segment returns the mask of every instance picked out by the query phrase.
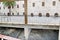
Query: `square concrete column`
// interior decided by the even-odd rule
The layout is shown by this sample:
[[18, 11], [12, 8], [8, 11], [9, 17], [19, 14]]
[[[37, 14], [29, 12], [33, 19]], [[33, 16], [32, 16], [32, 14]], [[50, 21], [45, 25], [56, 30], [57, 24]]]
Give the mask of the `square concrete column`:
[[29, 35], [31, 31], [31, 29], [29, 28], [24, 28], [24, 30], [25, 40], [28, 40]]
[[59, 26], [59, 31], [58, 40], [60, 40], [60, 28]]

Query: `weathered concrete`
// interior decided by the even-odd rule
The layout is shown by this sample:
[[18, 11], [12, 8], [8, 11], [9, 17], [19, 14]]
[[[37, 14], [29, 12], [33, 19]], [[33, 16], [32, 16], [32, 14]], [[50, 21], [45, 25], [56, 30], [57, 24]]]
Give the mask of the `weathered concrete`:
[[59, 26], [59, 31], [58, 40], [60, 40], [60, 28]]
[[[26, 30], [26, 35], [27, 35], [26, 38], [28, 38], [28, 40], [58, 40], [58, 30], [48, 30], [48, 29], [33, 29], [31, 30], [30, 34], [28, 33], [29, 32], [29, 28], [28, 29], [26, 28], [25, 30]], [[15, 30], [15, 31], [13, 31], [13, 32], [11, 31], [11, 33], [9, 33], [10, 29], [12, 29], [12, 28], [0, 28], [0, 34], [8, 35], [8, 36], [14, 37], [14, 38], [18, 38], [23, 40], [25, 40], [25, 37], [24, 36], [25, 36], [24, 32], [25, 33], [23, 29], [15, 29], [14, 27], [13, 30]], [[8, 33], [8, 34], [5, 33]], [[8, 29], [9, 29], [9, 30]], [[7, 30], [8, 30], [8, 31]], [[9, 35], [8, 34], [9, 34]]]
[[31, 31], [31, 29], [29, 28], [24, 28], [25, 40], [28, 40], [29, 35]]
[[[48, 40], [47, 38], [48, 38], [49, 35], [50, 35], [49, 32], [52, 32], [53, 37], [52, 37], [51, 38], [49, 37], [49, 40], [51, 39], [51, 40], [57, 40], [57, 36], [56, 36], [56, 39], [55, 38], [53, 38], [55, 34], [54, 33], [52, 30], [59, 30], [59, 26], [57, 25], [54, 26], [54, 25], [24, 25], [24, 24], [0, 24], [0, 27], [5, 27], [5, 28], [8, 27], [8, 28], [11, 28], [12, 27], [12, 28], [24, 28], [24, 36], [22, 38], [23, 40], [25, 39], [28, 40], [29, 39], [29, 40], [32, 40], [32, 39], [35, 40], [35, 38], [34, 37], [37, 37], [35, 36], [34, 35], [32, 36], [33, 38], [30, 38], [29, 35], [31, 31], [31, 29], [43, 29], [44, 30], [45, 29], [45, 30], [48, 30], [48, 32], [46, 34], [44, 34], [45, 33], [45, 31], [43, 31], [43, 33], [42, 34], [39, 33], [41, 35], [36, 39], [36, 40], [38, 39], [39, 40], [39, 37], [43, 34], [44, 36], [47, 36], [45, 39], [45, 40], [47, 39]], [[16, 31], [12, 33], [8, 32], [9, 35], [12, 35], [12, 37], [17, 37], [21, 33]], [[42, 37], [42, 39], [41, 40], [44, 40], [43, 38], [45, 37]], [[16, 33], [15, 35], [12, 34]], [[49, 29], [52, 31], [49, 31]], [[18, 38], [20, 38], [19, 36]], [[15, 35], [17, 35], [15, 36]], [[38, 30], [37, 30], [38, 31]], [[40, 32], [40, 31], [39, 32]], [[7, 32], [6, 32], [7, 33]], [[17, 34], [18, 33], [18, 34]], [[7, 35], [7, 34], [6, 34]], [[38, 34], [37, 34], [38, 35]], [[25, 37], [25, 38], [24, 37]], [[53, 38], [53, 39], [52, 38]]]
[[59, 30], [59, 25], [36, 25], [26, 24], [28, 25], [22, 24], [16, 24], [4, 23], [5, 24], [1, 23], [0, 26], [1, 27], [7, 27], [18, 28], [29, 28], [40, 29], [50, 29], [55, 30]]

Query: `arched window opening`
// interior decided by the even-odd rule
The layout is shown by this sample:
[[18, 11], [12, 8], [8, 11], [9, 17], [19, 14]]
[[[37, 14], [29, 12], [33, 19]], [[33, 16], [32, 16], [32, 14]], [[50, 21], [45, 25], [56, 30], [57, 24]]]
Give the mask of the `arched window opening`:
[[8, 9], [12, 8], [10, 7], [12, 6], [8, 6]]
[[31, 14], [32, 18], [34, 16], [32, 12]]
[[23, 3], [23, 7], [24, 9], [24, 5]]
[[14, 8], [14, 6], [11, 7]]
[[1, 6], [0, 8], [1, 10]]
[[46, 13], [46, 17], [49, 17], [51, 15], [48, 13]]
[[6, 14], [9, 16], [12, 14], [8, 13]]
[[17, 8], [19, 8], [19, 5], [17, 5]]
[[35, 3], [33, 3], [33, 7], [35, 7]]
[[57, 17], [58, 17], [58, 13], [55, 13], [54, 16]]
[[19, 16], [19, 12], [18, 11], [17, 16]]
[[14, 13], [11, 14], [14, 15]]
[[57, 5], [56, 4], [56, 1], [53, 1], [53, 6]]
[[45, 2], [42, 2], [42, 6], [45, 6]]
[[4, 15], [5, 17], [5, 12]]
[[43, 16], [42, 15], [42, 13], [39, 13], [39, 17]]
[[25, 12], [23, 12], [23, 15], [25, 15]]
[[4, 9], [6, 8], [4, 7], [3, 7]]

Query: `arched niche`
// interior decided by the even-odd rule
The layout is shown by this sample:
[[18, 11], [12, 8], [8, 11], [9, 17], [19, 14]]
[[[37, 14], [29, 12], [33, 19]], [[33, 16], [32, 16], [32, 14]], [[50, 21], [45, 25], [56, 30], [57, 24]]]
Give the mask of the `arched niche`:
[[57, 17], [58, 17], [58, 13], [55, 13], [54, 16]]
[[50, 17], [50, 14], [48, 13], [46, 13], [46, 17]]

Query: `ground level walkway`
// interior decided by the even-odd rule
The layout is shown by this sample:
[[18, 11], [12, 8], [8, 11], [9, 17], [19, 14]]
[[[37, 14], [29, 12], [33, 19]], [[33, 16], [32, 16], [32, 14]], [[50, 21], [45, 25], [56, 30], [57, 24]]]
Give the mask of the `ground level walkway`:
[[36, 25], [26, 24], [28, 25], [24, 24], [16, 24], [4, 23], [0, 23], [0, 34], [6, 35], [9, 36], [23, 40], [59, 40], [60, 35], [59, 37], [60, 33], [60, 29], [59, 25]]
[[[58, 30], [49, 30], [43, 29], [45, 30], [41, 29], [32, 29], [28, 38], [28, 40], [58, 40]], [[0, 34], [1, 34], [12, 37], [17, 38], [23, 40], [25, 40], [24, 33], [24, 29], [18, 28], [0, 28]]]

